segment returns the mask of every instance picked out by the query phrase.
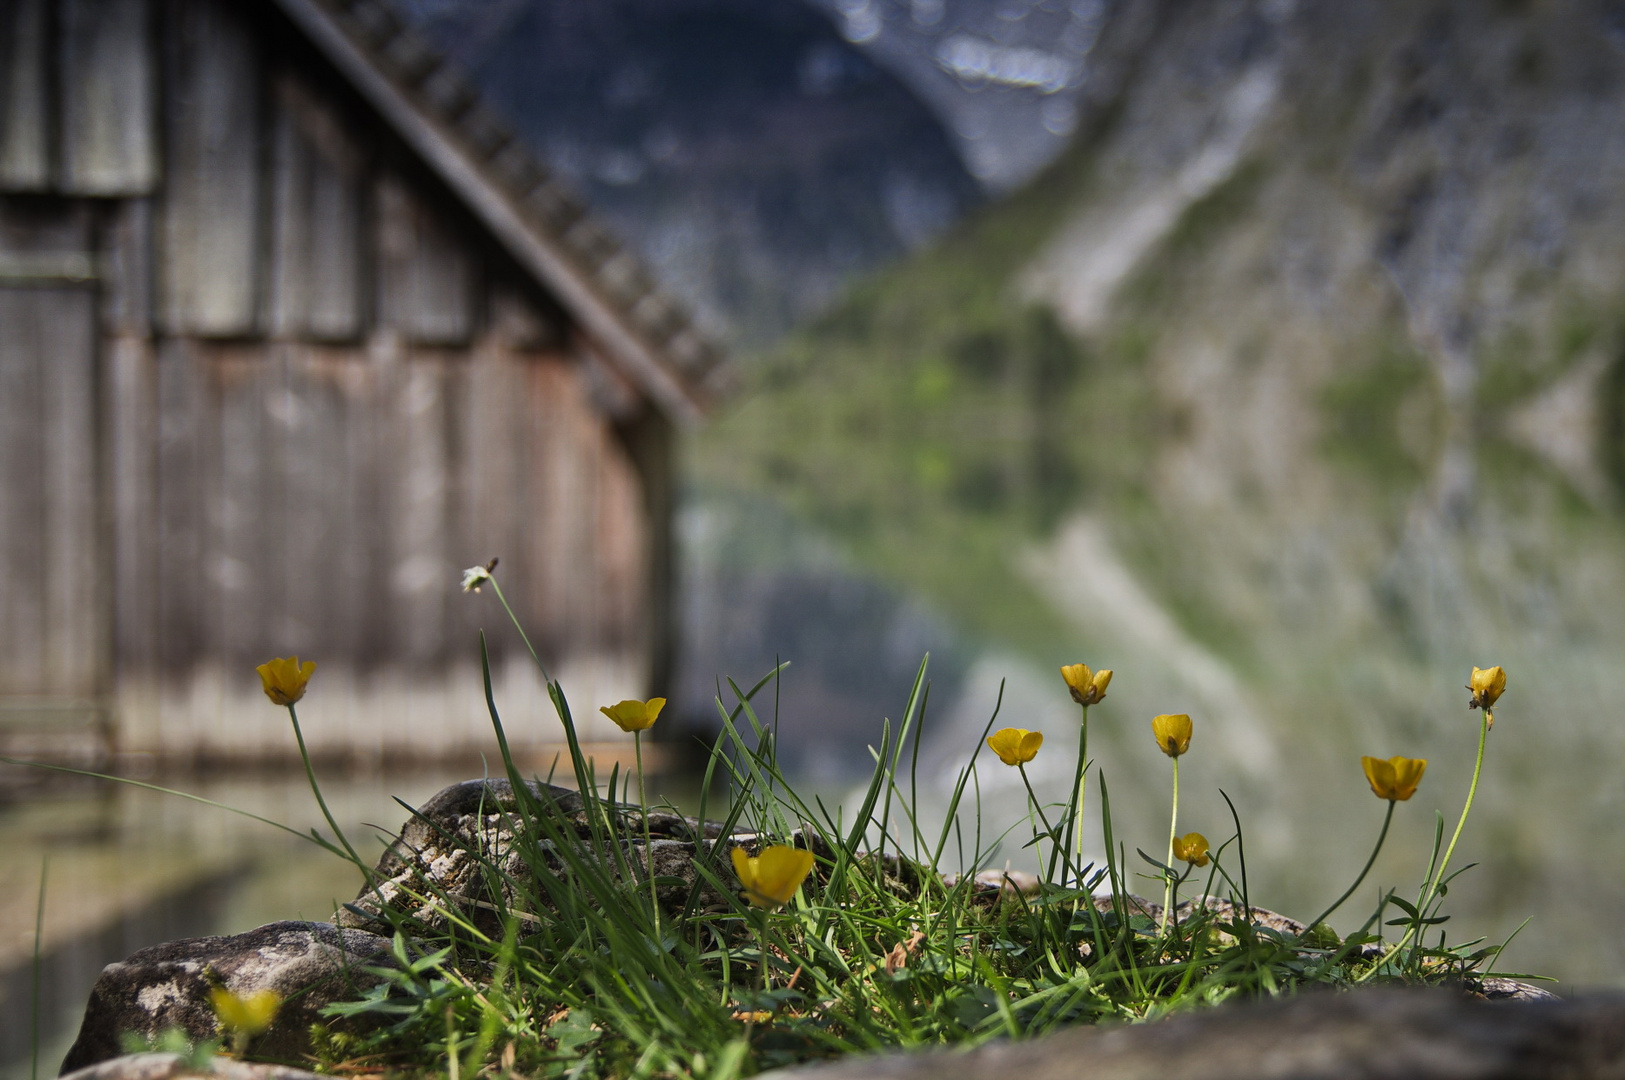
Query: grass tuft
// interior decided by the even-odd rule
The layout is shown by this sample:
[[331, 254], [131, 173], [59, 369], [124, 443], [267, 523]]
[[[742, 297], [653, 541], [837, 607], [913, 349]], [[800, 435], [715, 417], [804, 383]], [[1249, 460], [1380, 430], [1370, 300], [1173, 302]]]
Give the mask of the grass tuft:
[[[1185, 837], [1165, 862], [1139, 852], [1173, 903], [1167, 909], [1128, 892], [1127, 842], [1113, 833], [1107, 777], [1083, 752], [1069, 803], [1032, 806], [1027, 822], [983, 823], [977, 797], [982, 769], [1006, 767], [982, 752], [998, 712], [956, 776], [944, 821], [927, 822], [918, 814], [916, 762], [904, 751], [923, 719], [929, 694], [928, 660], [921, 665], [899, 722], [882, 724], [871, 777], [856, 805], [835, 809], [803, 798], [782, 771], [756, 701], [779, 669], [745, 690], [731, 681], [716, 701], [720, 728], [707, 764], [705, 793], [716, 778], [728, 789], [719, 833], [687, 818], [693, 857], [691, 878], [654, 877], [644, 844], [652, 808], [627, 801], [625, 781], [611, 775], [608, 799], [562, 800], [528, 784], [513, 762], [486, 668], [487, 702], [514, 801], [498, 809], [506, 845], [463, 842], [463, 856], [478, 866], [487, 897], [472, 909], [464, 896], [418, 894], [381, 912], [394, 926], [395, 967], [362, 999], [328, 1007], [333, 1020], [372, 1019], [372, 1033], [315, 1032], [321, 1064], [335, 1072], [590, 1078], [735, 1077], [782, 1065], [886, 1049], [1030, 1038], [1072, 1024], [1148, 1019], [1241, 997], [1289, 994], [1309, 985], [1348, 987], [1370, 982], [1473, 984], [1505, 946], [1446, 943], [1441, 905], [1450, 881], [1437, 843], [1415, 904], [1386, 890], [1356, 932], [1341, 937], [1324, 922], [1354, 888], [1309, 926], [1255, 907], [1247, 889], [1242, 820], [1231, 803], [1234, 832], [1210, 849]], [[814, 869], [789, 901], [778, 908], [747, 905], [727, 854], [736, 846], [754, 854], [772, 844], [811, 851]], [[1106, 863], [1078, 865], [1072, 835], [1089, 768], [1094, 768]], [[564, 689], [548, 681], [581, 792], [601, 790], [592, 762], [582, 756]], [[1042, 877], [995, 868], [994, 852], [1024, 829]], [[950, 848], [966, 872], [944, 873]], [[1386, 837], [1397, 804], [1390, 799], [1380, 837]]]

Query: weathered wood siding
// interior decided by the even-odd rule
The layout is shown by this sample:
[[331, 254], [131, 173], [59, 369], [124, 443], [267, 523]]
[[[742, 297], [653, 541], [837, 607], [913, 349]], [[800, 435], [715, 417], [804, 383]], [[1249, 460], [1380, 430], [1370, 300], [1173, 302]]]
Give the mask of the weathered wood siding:
[[97, 356], [95, 293], [75, 278], [74, 269], [89, 257], [88, 215], [75, 204], [55, 203], [20, 213], [0, 207], [0, 524], [0, 684], [7, 688], [7, 711], [94, 710], [106, 684], [105, 603], [98, 491]]
[[151, 38], [152, 20], [147, 0], [57, 0], [60, 106], [61, 188], [78, 194], [108, 196], [139, 194], [150, 191], [158, 176], [156, 116], [157, 79]]
[[12, 191], [46, 191], [51, 179], [49, 116], [49, 71], [48, 26], [50, 0], [7, 0], [0, 4], [0, 130], [0, 184]]
[[459, 570], [497, 555], [516, 610], [572, 695], [590, 738], [611, 733], [595, 706], [646, 689], [663, 641], [666, 524], [649, 513], [667, 513], [663, 422], [593, 356], [552, 300], [510, 262], [351, 95], [262, 10], [219, 0], [0, 0], [0, 702], [16, 707], [67, 698], [114, 707], [124, 750], [225, 755], [287, 752], [286, 718], [260, 698], [254, 664], [294, 652], [321, 665], [305, 711], [316, 748], [427, 753], [488, 738], [477, 673], [477, 629], [490, 630], [496, 674], [519, 715], [510, 729], [519, 741], [556, 739], [556, 726], [536, 722], [542, 691], [493, 597], [461, 594]]

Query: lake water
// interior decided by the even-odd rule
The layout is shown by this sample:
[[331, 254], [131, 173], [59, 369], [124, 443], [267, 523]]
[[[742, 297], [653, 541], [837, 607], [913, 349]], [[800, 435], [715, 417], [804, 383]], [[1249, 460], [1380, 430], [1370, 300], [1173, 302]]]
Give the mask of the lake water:
[[[33, 961], [41, 875], [46, 886], [40, 926], [40, 1076], [53, 1076], [76, 1031], [90, 987], [102, 967], [145, 946], [182, 937], [239, 932], [280, 919], [330, 920], [337, 901], [354, 897], [360, 876], [340, 860], [304, 840], [243, 816], [156, 792], [112, 784], [71, 786], [26, 804], [0, 807], [0, 826], [7, 838], [6, 887], [0, 894], [0, 1075], [9, 1080], [29, 1076], [32, 1041]], [[371, 823], [396, 829], [407, 814], [391, 796], [419, 803], [447, 783], [467, 777], [423, 773], [403, 776], [335, 777], [324, 783], [324, 794], [339, 821], [362, 850], [382, 850]], [[169, 779], [173, 787], [304, 830], [317, 826], [327, 831], [302, 776]]]
[[[1415, 897], [1439, 815], [1452, 830], [1467, 793], [1480, 721], [1464, 687], [1472, 666], [1503, 665], [1510, 679], [1491, 734], [1477, 801], [1452, 867], [1478, 863], [1450, 889], [1450, 941], [1504, 940], [1530, 920], [1503, 957], [1502, 968], [1555, 976], [1565, 986], [1619, 985], [1625, 961], [1625, 831], [1617, 827], [1625, 792], [1616, 765], [1625, 755], [1619, 684], [1625, 648], [1625, 523], [1607, 462], [1564, 450], [1564, 440], [1592, 438], [1557, 424], [1520, 433], [1446, 424], [1403, 453], [1379, 439], [1283, 437], [1277, 427], [1314, 429], [1315, 417], [1263, 411], [1254, 420], [1138, 444], [1126, 476], [1040, 524], [997, 521], [926, 498], [908, 467], [919, 436], [903, 427], [850, 432], [848, 445], [808, 449], [787, 476], [866, 468], [872, 514], [788, 483], [787, 497], [813, 509], [796, 535], [757, 497], [717, 484], [686, 522], [698, 566], [689, 572], [723, 597], [691, 618], [690, 634], [709, 644], [711, 665], [754, 677], [779, 655], [792, 660], [779, 696], [785, 748], [808, 747], [807, 762], [862, 762], [884, 715], [899, 716], [919, 654], [932, 648], [935, 685], [922, 743], [919, 788], [936, 805], [977, 740], [1005, 684], [999, 723], [1044, 731], [1047, 745], [1030, 770], [1042, 798], [1062, 799], [1073, 765], [1079, 719], [1056, 668], [1075, 660], [1116, 670], [1107, 701], [1091, 711], [1091, 752], [1110, 783], [1118, 837], [1161, 858], [1166, 843], [1170, 767], [1149, 736], [1152, 715], [1190, 712], [1197, 734], [1182, 767], [1181, 832], [1197, 828], [1217, 843], [1233, 831], [1221, 788], [1243, 815], [1252, 903], [1306, 918], [1341, 893], [1369, 854], [1385, 810], [1363, 780], [1359, 757], [1405, 755], [1430, 761], [1418, 795], [1397, 807], [1392, 834], [1365, 887], [1332, 921], [1343, 932], [1359, 926], [1384, 886]], [[979, 771], [986, 828], [1024, 822], [1026, 797], [1017, 774], [985, 755]], [[794, 624], [797, 611], [822, 613], [824, 632], [798, 625], [795, 650], [756, 630]], [[909, 509], [908, 527], [876, 523], [883, 504]], [[731, 656], [721, 655], [730, 623], [753, 628]], [[748, 416], [718, 441], [726, 448], [751, 430]], [[928, 572], [932, 566], [963, 567], [958, 579]], [[840, 694], [848, 685], [867, 688], [861, 703]], [[1027, 859], [1014, 844], [995, 858]]]

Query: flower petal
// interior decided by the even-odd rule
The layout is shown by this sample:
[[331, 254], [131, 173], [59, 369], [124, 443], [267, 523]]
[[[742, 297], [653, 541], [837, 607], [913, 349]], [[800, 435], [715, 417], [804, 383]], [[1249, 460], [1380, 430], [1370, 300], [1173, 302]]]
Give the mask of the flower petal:
[[1189, 714], [1163, 714], [1153, 718], [1153, 728], [1154, 736], [1159, 747], [1168, 757], [1179, 757], [1188, 751], [1193, 732], [1193, 723]]

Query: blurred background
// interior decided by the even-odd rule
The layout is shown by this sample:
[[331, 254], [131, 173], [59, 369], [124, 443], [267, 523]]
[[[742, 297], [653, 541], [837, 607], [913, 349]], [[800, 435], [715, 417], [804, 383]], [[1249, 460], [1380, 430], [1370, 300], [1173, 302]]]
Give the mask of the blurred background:
[[[1339, 894], [1368, 854], [1382, 815], [1358, 769], [1361, 754], [1427, 757], [1427, 780], [1404, 807], [1363, 899], [1420, 884], [1436, 810], [1452, 825], [1466, 791], [1478, 729], [1464, 687], [1471, 666], [1504, 665], [1510, 678], [1457, 864], [1479, 863], [1450, 890], [1451, 940], [1517, 937], [1501, 966], [1556, 977], [1564, 990], [1620, 984], [1625, 878], [1618, 667], [1625, 639], [1625, 8], [1612, 2], [1181, 3], [1158, 0], [410, 0], [398, 18], [457, 66], [555, 178], [620, 236], [727, 362], [705, 378], [704, 419], [673, 423], [660, 458], [672, 497], [656, 507], [632, 412], [616, 429], [645, 486], [644, 549], [668, 559], [612, 617], [586, 605], [604, 645], [562, 676], [580, 714], [621, 693], [665, 693], [662, 791], [690, 800], [686, 747], [716, 730], [715, 695], [790, 661], [773, 692], [783, 761], [813, 789], [839, 799], [867, 772], [883, 717], [898, 717], [927, 651], [931, 694], [920, 743], [921, 797], [934, 810], [992, 714], [1050, 739], [1031, 770], [1043, 793], [1065, 797], [1078, 724], [1056, 666], [1081, 660], [1117, 674], [1090, 727], [1120, 836], [1151, 851], [1166, 822], [1167, 763], [1149, 738], [1153, 713], [1190, 712], [1197, 732], [1183, 774], [1182, 827], [1228, 837], [1227, 791], [1244, 819], [1252, 901], [1297, 916]], [[60, 1041], [99, 965], [166, 936], [244, 929], [275, 917], [324, 917], [355, 882], [265, 826], [139, 789], [53, 786], [5, 766], [12, 891], [0, 909], [0, 1013], [10, 1025], [28, 999], [40, 874], [45, 873], [46, 1025]], [[298, 777], [230, 756], [235, 711], [281, 725], [252, 684], [200, 696], [194, 676], [184, 709], [227, 718], [213, 758], [116, 751], [107, 762], [304, 829], [318, 822]], [[334, 745], [325, 776], [341, 819], [394, 829], [409, 804], [482, 769], [473, 734], [437, 761]], [[439, 547], [426, 575], [450, 631], [435, 707], [480, 712], [472, 630], [484, 625], [501, 657], [515, 650], [492, 598], [456, 596], [454, 570], [496, 554], [481, 535]], [[530, 726], [543, 772], [552, 730], [530, 675], [509, 676], [510, 727]], [[1001, 828], [1025, 813], [1019, 778], [983, 766], [983, 813]], [[667, 619], [670, 646], [623, 645], [617, 625]], [[242, 645], [314, 652], [282, 624]], [[62, 753], [14, 718], [12, 752]], [[328, 717], [319, 673], [303, 713], [308, 731]], [[515, 557], [509, 588], [550, 564]], [[15, 1063], [27, 1034], [7, 1032], [0, 1048]], [[378, 579], [392, 597], [412, 593], [400, 575]], [[1336, 925], [1352, 930], [1365, 913], [1352, 901]], [[574, 620], [551, 631], [565, 660]], [[432, 744], [438, 713], [411, 721]], [[556, 592], [529, 601], [546, 622]], [[534, 521], [558, 511], [535, 494]]]

